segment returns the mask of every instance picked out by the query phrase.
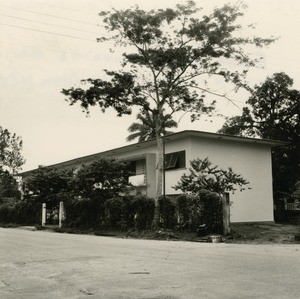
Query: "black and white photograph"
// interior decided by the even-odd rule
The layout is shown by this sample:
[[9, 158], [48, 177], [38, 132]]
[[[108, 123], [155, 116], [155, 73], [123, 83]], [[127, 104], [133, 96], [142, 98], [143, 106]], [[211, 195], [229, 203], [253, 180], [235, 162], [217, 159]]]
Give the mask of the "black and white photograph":
[[151, 0], [0, 0], [0, 299], [79, 298], [122, 299], [219, 299], [270, 298], [287, 299], [300, 298], [300, 57], [300, 2], [296, 0]]

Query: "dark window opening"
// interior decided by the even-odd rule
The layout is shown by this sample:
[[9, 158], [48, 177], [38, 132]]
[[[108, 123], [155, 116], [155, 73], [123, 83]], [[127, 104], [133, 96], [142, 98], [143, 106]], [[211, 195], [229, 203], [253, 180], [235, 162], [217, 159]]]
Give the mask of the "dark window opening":
[[137, 173], [136, 172], [136, 161], [130, 161], [129, 163], [128, 161], [129, 167], [129, 171], [133, 174]]
[[175, 169], [184, 168], [186, 167], [185, 156], [185, 151], [180, 151], [178, 152], [170, 153], [165, 155], [165, 170]]

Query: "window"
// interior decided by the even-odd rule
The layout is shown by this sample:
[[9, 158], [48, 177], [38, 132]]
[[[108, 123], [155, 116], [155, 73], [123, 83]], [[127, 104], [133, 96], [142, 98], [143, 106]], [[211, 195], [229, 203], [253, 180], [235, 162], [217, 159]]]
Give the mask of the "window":
[[165, 170], [168, 170], [181, 168], [185, 168], [185, 151], [181, 151], [177, 152], [171, 153], [165, 155]]
[[130, 161], [129, 165], [130, 169], [130, 170], [133, 174], [131, 175], [135, 175], [144, 174], [146, 173], [146, 161], [144, 160], [133, 160], [135, 161]]

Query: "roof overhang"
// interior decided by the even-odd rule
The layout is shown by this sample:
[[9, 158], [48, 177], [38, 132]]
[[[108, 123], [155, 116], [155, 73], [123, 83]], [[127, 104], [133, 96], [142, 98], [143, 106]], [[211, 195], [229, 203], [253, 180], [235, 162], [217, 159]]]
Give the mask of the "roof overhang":
[[[199, 131], [191, 130], [187, 130], [169, 134], [165, 138], [165, 142], [168, 143], [169, 141], [178, 140], [184, 138], [193, 137], [209, 139], [215, 139], [220, 140], [237, 142], [244, 143], [248, 143], [260, 145], [265, 145], [270, 147], [283, 146], [289, 144], [286, 142], [272, 140], [253, 138], [236, 136], [221, 134]], [[113, 157], [130, 151], [139, 148], [146, 148], [157, 144], [155, 139], [145, 141], [136, 143], [113, 149], [97, 153], [90, 155], [77, 158], [63, 162], [47, 166], [47, 167], [60, 168], [66, 168], [71, 167], [77, 164], [81, 164], [93, 161], [98, 159], [101, 157]], [[26, 176], [32, 174], [36, 169], [28, 171], [26, 171], [17, 175], [21, 176]]]

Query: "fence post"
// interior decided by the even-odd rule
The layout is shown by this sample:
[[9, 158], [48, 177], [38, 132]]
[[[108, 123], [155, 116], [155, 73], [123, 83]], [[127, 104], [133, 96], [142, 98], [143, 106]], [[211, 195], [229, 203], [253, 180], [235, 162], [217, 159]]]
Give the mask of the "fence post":
[[64, 211], [64, 206], [63, 202], [60, 202], [59, 207], [59, 228], [63, 227], [62, 226], [62, 222], [64, 219], [65, 214]]
[[226, 235], [230, 234], [231, 230], [230, 225], [230, 210], [229, 197], [229, 193], [223, 193], [222, 196], [222, 202], [223, 226], [223, 234]]
[[43, 203], [42, 206], [42, 226], [45, 226], [46, 222], [46, 203]]

